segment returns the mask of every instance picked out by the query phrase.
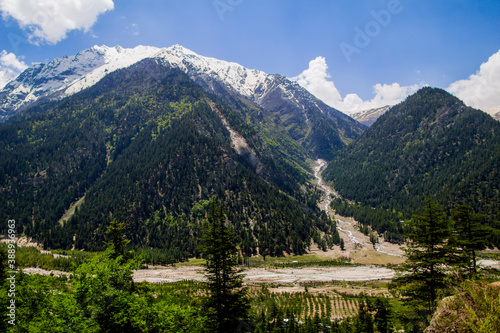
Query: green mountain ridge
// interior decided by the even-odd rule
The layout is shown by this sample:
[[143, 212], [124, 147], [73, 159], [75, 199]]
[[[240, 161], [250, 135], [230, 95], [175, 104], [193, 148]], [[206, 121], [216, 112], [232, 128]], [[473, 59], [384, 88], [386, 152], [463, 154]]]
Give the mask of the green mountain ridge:
[[471, 205], [476, 212], [485, 214], [491, 218], [500, 209], [500, 124], [484, 112], [467, 107], [458, 99], [443, 90], [426, 87], [409, 97], [403, 102], [391, 108], [349, 146], [339, 152], [323, 173], [324, 178], [332, 182], [339, 193], [346, 198], [360, 204], [370, 207], [399, 212], [408, 217], [418, 211], [427, 197], [439, 203], [449, 210], [458, 204]]

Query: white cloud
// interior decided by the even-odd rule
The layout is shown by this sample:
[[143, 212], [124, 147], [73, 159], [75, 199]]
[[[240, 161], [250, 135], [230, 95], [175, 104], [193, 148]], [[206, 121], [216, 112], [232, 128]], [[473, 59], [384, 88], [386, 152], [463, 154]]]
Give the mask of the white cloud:
[[500, 106], [500, 50], [491, 56], [486, 63], [481, 64], [479, 71], [475, 74], [471, 75], [468, 79], [456, 81], [449, 86], [446, 90], [462, 100], [469, 106], [491, 113]]
[[327, 71], [328, 67], [324, 57], [318, 56], [317, 58], [309, 62], [309, 67], [296, 77], [292, 79], [297, 81], [300, 85], [308, 90], [317, 97], [324, 101], [326, 104], [335, 105], [341, 101], [341, 96], [334, 84], [333, 81], [329, 81], [330, 76]]
[[13, 53], [9, 53], [4, 50], [0, 52], [0, 89], [2, 89], [9, 81], [17, 76], [21, 72], [27, 68], [28, 66], [14, 54]]
[[28, 42], [38, 45], [43, 42], [55, 44], [65, 38], [70, 30], [82, 30], [86, 32], [94, 25], [99, 15], [114, 8], [113, 0], [0, 0], [0, 9], [3, 19], [6, 20], [11, 17], [19, 23], [20, 27], [26, 30], [28, 34]]
[[349, 114], [355, 111], [364, 110], [397, 104], [403, 100], [409, 95], [415, 92], [424, 85], [401, 86], [397, 83], [387, 84], [376, 84], [373, 88], [374, 95], [373, 99], [366, 101], [362, 100], [357, 94], [352, 93], [347, 95], [343, 98], [335, 86], [334, 82], [330, 80], [330, 76], [327, 70], [328, 68], [325, 58], [320, 56], [309, 62], [309, 67], [296, 77], [292, 78], [294, 80], [328, 105]]

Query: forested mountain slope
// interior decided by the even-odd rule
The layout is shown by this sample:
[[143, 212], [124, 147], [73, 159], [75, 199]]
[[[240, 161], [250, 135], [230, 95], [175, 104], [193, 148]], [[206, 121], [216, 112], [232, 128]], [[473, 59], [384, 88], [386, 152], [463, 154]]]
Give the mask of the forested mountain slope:
[[484, 112], [467, 107], [459, 100], [443, 90], [425, 87], [385, 113], [351, 145], [340, 152], [328, 166], [322, 176], [333, 182], [337, 191], [346, 198], [367, 206], [401, 212], [408, 217], [422, 206], [425, 197], [431, 198], [449, 209], [458, 204], [468, 204], [476, 211], [491, 217], [499, 211], [500, 171], [500, 124]]
[[[286, 129], [268, 120], [269, 115], [257, 105], [237, 99], [239, 108], [216, 95], [208, 93], [179, 69], [160, 63], [154, 59], [146, 59], [127, 68], [111, 73], [89, 88], [61, 100], [38, 104], [16, 115], [0, 126], [0, 204], [2, 216], [16, 218], [18, 233], [34, 237], [49, 247], [97, 249], [102, 247], [107, 225], [115, 218], [126, 223], [128, 236], [135, 245], [168, 249], [175, 259], [196, 255], [196, 240], [209, 198], [215, 195], [223, 200], [231, 223], [237, 234], [244, 254], [256, 254], [258, 247], [261, 254], [303, 253], [313, 238], [322, 248], [340, 242], [335, 225], [316, 205], [319, 193], [311, 184], [306, 159], [312, 156], [307, 149], [289, 136]], [[245, 149], [236, 149], [230, 130], [237, 134]]]

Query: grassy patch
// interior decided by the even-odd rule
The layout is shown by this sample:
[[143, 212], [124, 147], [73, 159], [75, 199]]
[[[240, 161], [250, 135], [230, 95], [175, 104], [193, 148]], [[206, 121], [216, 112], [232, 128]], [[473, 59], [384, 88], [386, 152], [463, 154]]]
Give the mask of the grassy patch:
[[204, 259], [194, 258], [190, 258], [188, 261], [184, 262], [176, 263], [175, 266], [200, 266], [204, 265], [206, 261]]
[[[22, 268], [31, 267], [40, 268], [48, 270], [73, 271], [77, 267], [83, 263], [87, 259], [100, 255], [102, 253], [95, 252], [73, 251], [52, 251], [52, 253], [42, 253], [37, 249], [33, 247], [16, 247], [16, 265]], [[0, 246], [7, 246], [3, 244]]]

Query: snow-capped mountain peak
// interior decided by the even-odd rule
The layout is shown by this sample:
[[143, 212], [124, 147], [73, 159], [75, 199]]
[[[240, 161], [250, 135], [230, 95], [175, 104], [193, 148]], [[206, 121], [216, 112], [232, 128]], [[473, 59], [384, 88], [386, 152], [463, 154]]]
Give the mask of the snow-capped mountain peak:
[[64, 90], [63, 96], [68, 96], [78, 92], [95, 84], [108, 74], [116, 70], [127, 67], [143, 59], [151, 57], [161, 49], [155, 47], [143, 46], [141, 45], [131, 49], [122, 48], [121, 46], [110, 47], [104, 46], [95, 46], [90, 49], [94, 54], [98, 54], [102, 59], [103, 63], [98, 67], [75, 80], [74, 80], [68, 85], [59, 87], [59, 90]]
[[245, 97], [253, 99], [256, 88], [264, 82], [269, 75], [258, 70], [250, 70], [236, 63], [224, 61], [213, 58], [201, 56], [190, 50], [180, 45], [174, 45], [167, 48], [160, 48], [140, 45], [133, 48], [124, 48], [120, 46], [110, 47], [103, 45], [96, 45], [73, 56], [66, 56], [54, 59], [46, 64], [38, 64], [30, 67], [9, 83], [0, 92], [0, 120], [5, 119], [21, 108], [41, 98], [58, 99], [69, 96], [95, 84], [108, 74], [116, 70], [130, 66], [146, 58], [152, 58], [163, 64], [178, 68], [189, 75], [205, 76], [221, 81]]
[[[225, 98], [231, 103], [239, 99], [247, 99], [261, 108], [264, 113], [258, 112], [259, 117], [267, 117], [277, 124], [282, 124], [294, 139], [300, 141], [317, 156], [323, 158], [330, 158], [335, 150], [352, 140], [363, 130], [363, 126], [339, 111], [327, 106], [298, 84], [279, 74], [270, 75], [255, 69], [249, 69], [239, 64], [200, 55], [180, 45], [175, 45], [165, 48], [160, 48], [142, 45], [132, 48], [100, 46], [96, 45], [75, 55], [55, 59], [46, 64], [40, 64], [30, 67], [9, 83], [0, 92], [0, 122], [38, 101], [57, 100], [70, 96], [94, 85], [113, 72], [133, 65], [145, 59], [152, 59], [158, 65], [179, 69], [204, 89]], [[334, 139], [327, 133], [334, 133]]]
[[163, 49], [153, 57], [163, 63], [167, 63], [172, 66], [180, 69], [188, 74], [193, 72], [199, 75], [207, 75], [222, 81], [231, 87], [236, 91], [246, 97], [252, 98], [255, 90], [257, 86], [266, 80], [268, 74], [258, 70], [250, 70], [237, 63], [224, 61], [219, 59], [201, 56], [190, 50], [178, 45], [174, 45]]

